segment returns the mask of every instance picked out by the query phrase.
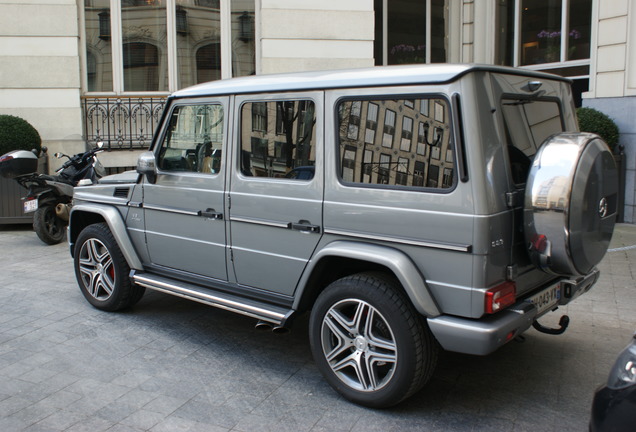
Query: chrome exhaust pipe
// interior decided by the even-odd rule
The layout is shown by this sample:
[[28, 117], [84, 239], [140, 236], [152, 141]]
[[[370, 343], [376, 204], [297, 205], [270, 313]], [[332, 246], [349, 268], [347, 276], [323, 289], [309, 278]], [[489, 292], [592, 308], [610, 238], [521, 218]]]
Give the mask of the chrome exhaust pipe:
[[273, 324], [266, 321], [260, 320], [255, 324], [255, 329], [260, 330], [273, 330]]
[[280, 326], [275, 326], [272, 328], [272, 332], [276, 334], [285, 334], [290, 332], [289, 328], [282, 326], [278, 325]]

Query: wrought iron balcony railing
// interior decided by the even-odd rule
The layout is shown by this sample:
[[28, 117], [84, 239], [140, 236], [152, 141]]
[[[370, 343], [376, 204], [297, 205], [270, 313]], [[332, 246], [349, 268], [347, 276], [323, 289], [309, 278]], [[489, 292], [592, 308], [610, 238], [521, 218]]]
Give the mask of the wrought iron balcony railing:
[[82, 97], [85, 128], [85, 138], [88, 143], [95, 143], [102, 141], [108, 150], [121, 150], [144, 149], [149, 147], [152, 137], [159, 122], [165, 105], [166, 98], [162, 97]]

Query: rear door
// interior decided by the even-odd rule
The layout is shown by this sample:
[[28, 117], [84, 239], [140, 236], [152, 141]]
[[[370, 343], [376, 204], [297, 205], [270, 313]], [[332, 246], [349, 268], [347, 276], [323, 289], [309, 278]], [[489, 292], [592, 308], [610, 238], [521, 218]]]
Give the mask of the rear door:
[[143, 186], [146, 239], [150, 260], [155, 269], [183, 272], [225, 281], [227, 277], [226, 258], [224, 152], [226, 141], [228, 97], [210, 100], [184, 101], [173, 104], [156, 153], [158, 172], [155, 184], [151, 184], [146, 181]]
[[231, 251], [236, 281], [241, 285], [286, 295], [292, 295], [299, 279], [322, 234], [323, 164], [323, 96], [321, 92], [306, 92], [302, 93], [237, 97], [235, 101], [235, 138], [237, 149], [233, 156], [230, 190], [230, 219]]

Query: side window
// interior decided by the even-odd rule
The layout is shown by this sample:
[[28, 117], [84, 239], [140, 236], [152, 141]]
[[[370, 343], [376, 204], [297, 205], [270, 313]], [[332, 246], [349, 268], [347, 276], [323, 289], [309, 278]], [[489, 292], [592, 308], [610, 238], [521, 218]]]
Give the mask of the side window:
[[242, 175], [247, 176], [302, 180], [311, 180], [314, 175], [316, 143], [315, 124], [316, 118], [314, 101], [309, 100], [283, 100], [277, 101], [247, 102], [241, 106], [241, 148], [240, 167]]
[[[410, 188], [426, 188], [447, 189], [453, 187], [455, 181], [454, 154], [453, 144], [451, 139], [449, 105], [445, 99], [438, 97], [431, 97], [415, 99], [396, 99], [396, 95], [368, 100], [343, 100], [338, 104], [339, 131], [340, 178], [344, 183], [377, 184]], [[351, 133], [351, 124], [365, 125], [365, 134]], [[376, 134], [378, 119], [382, 122], [381, 133]]]
[[224, 115], [222, 106], [217, 104], [206, 104], [202, 105], [191, 105], [177, 106], [172, 113], [168, 130], [161, 146], [158, 161], [158, 168], [164, 171], [181, 172], [195, 172], [209, 174], [218, 174], [221, 169], [221, 158], [223, 143], [223, 123]]
[[529, 172], [532, 159], [545, 139], [552, 135], [564, 131], [563, 124], [559, 103], [554, 100], [533, 100], [526, 98], [504, 98], [501, 103], [504, 120], [509, 159], [513, 181], [517, 185], [525, 184]]

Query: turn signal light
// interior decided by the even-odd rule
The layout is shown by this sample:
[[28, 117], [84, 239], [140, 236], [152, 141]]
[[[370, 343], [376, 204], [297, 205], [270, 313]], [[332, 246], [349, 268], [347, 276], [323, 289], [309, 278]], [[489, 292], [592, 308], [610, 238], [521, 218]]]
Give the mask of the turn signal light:
[[514, 282], [508, 281], [486, 291], [485, 300], [485, 313], [492, 314], [497, 312], [515, 303], [516, 301], [516, 286]]

